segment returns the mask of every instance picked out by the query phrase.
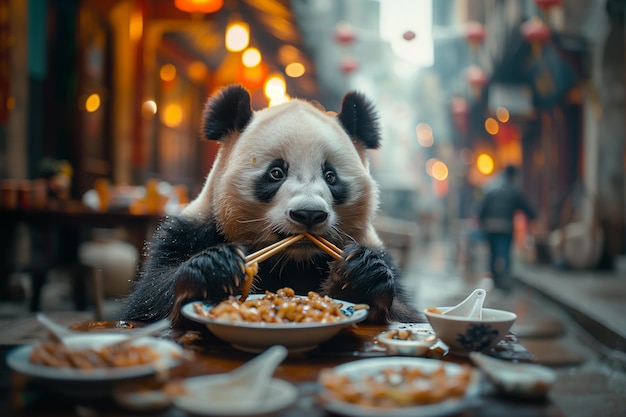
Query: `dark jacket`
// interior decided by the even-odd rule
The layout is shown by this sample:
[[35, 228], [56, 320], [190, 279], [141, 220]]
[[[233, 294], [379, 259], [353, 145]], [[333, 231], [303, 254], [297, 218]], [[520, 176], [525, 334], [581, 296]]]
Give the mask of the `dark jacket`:
[[503, 183], [487, 192], [480, 208], [479, 215], [482, 230], [488, 233], [513, 233], [513, 216], [516, 211], [521, 210], [531, 220], [536, 219], [536, 213], [524, 197], [520, 190], [513, 185], [510, 181], [504, 181]]

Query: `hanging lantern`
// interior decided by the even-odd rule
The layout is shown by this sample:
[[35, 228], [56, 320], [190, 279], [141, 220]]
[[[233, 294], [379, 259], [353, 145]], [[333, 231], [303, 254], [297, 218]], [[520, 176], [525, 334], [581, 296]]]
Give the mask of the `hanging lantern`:
[[466, 133], [468, 129], [468, 123], [469, 107], [465, 98], [458, 96], [451, 99], [450, 109], [452, 114], [453, 122], [458, 130], [463, 133]]
[[545, 16], [548, 17], [550, 12], [554, 7], [559, 6], [562, 2], [562, 0], [535, 0], [535, 3]]
[[488, 80], [487, 76], [484, 71], [480, 67], [476, 66], [472, 66], [466, 70], [466, 79], [472, 90], [472, 94], [476, 99], [480, 96], [482, 88], [487, 84]]
[[551, 40], [551, 30], [539, 17], [534, 17], [521, 25], [521, 32], [525, 40], [531, 43], [533, 57], [538, 60], [541, 55], [542, 46]]
[[356, 41], [356, 35], [353, 29], [350, 24], [343, 22], [338, 24], [337, 25], [334, 34], [334, 38], [336, 42], [345, 46], [349, 46]]
[[473, 53], [476, 53], [480, 45], [485, 39], [485, 31], [484, 27], [481, 23], [477, 22], [469, 22], [466, 28], [465, 37], [468, 42]]
[[404, 40], [409, 41], [410, 41], [416, 38], [416, 33], [410, 30], [406, 30], [402, 35]]
[[343, 58], [340, 64], [340, 68], [341, 72], [347, 75], [357, 70], [359, 66], [358, 62], [355, 58], [351, 57], [346, 57], [344, 58]]
[[182, 11], [192, 13], [212, 13], [217, 11], [221, 9], [223, 5], [223, 0], [175, 0], [174, 3], [176, 7]]

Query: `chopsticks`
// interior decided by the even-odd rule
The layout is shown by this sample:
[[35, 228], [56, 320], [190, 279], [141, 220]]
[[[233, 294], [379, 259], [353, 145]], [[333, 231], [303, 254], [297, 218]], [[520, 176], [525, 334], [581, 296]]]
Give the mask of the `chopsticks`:
[[302, 234], [323, 250], [327, 252], [330, 256], [337, 260], [342, 260], [342, 250], [332, 243], [326, 239], [320, 236], [314, 236], [307, 232], [305, 232]]
[[245, 259], [246, 263], [261, 262], [267, 259], [281, 251], [304, 237], [304, 234], [300, 234], [298, 235], [294, 235], [286, 238], [249, 255]]
[[269, 258], [305, 237], [312, 241], [312, 242], [325, 251], [332, 257], [337, 260], [342, 260], [342, 250], [332, 243], [322, 237], [316, 237], [305, 231], [305, 233], [288, 237], [282, 240], [257, 251], [245, 257], [245, 271], [247, 278], [244, 282], [242, 288], [242, 294], [239, 300], [241, 302], [245, 301], [248, 296], [254, 277], [258, 271], [258, 263], [263, 261]]
[[304, 234], [294, 235], [286, 238], [282, 240], [257, 251], [245, 257], [246, 263], [261, 262], [269, 258], [305, 237], [310, 240], [336, 260], [342, 260], [342, 250], [331, 242], [320, 236], [315, 236], [307, 232], [302, 233]]

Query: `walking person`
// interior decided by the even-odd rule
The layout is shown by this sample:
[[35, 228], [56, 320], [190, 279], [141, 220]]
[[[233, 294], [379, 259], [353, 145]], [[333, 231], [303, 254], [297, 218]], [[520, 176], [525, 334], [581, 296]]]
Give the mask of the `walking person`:
[[514, 214], [519, 210], [525, 214], [530, 222], [536, 218], [536, 213], [524, 196], [516, 182], [519, 171], [515, 166], [509, 165], [504, 169], [502, 181], [486, 193], [479, 210], [480, 225], [488, 244], [490, 253], [490, 268], [495, 287], [504, 290], [508, 290], [510, 286], [511, 254], [514, 230]]

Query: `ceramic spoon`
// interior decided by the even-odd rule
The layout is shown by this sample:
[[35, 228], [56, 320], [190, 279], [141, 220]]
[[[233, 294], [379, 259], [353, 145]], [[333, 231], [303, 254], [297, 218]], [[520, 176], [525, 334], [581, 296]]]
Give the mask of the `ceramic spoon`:
[[514, 363], [499, 359], [494, 358], [477, 352], [471, 352], [469, 356], [474, 363], [482, 370], [487, 377], [500, 392], [507, 395], [519, 398], [528, 399], [540, 399], [546, 396], [546, 395], [556, 380], [556, 373], [551, 369], [542, 365], [526, 363]]
[[[127, 337], [120, 341], [116, 341], [112, 345], [128, 343], [131, 341], [169, 328], [171, 323], [169, 319], [163, 319], [158, 321], [128, 333], [127, 332]], [[44, 325], [54, 336], [59, 342], [64, 343], [64, 340], [70, 337], [75, 336], [78, 334], [85, 334], [80, 332], [76, 332], [52, 320], [42, 313], [38, 313], [37, 316], [38, 321]]]
[[[283, 346], [275, 345], [240, 367], [229, 373], [191, 378], [186, 381], [186, 388], [191, 391], [193, 395], [200, 393], [205, 401], [229, 403], [234, 407], [242, 407], [253, 406], [258, 403], [265, 394], [275, 370], [287, 355], [287, 349]], [[209, 401], [207, 396], [211, 397]]]
[[482, 309], [486, 294], [486, 290], [479, 288], [473, 291], [467, 298], [457, 305], [448, 309], [442, 313], [443, 315], [467, 317], [471, 318], [482, 319]]

